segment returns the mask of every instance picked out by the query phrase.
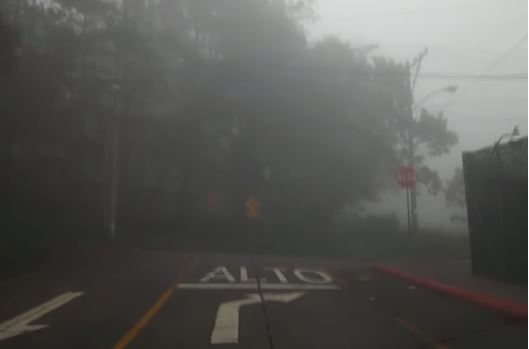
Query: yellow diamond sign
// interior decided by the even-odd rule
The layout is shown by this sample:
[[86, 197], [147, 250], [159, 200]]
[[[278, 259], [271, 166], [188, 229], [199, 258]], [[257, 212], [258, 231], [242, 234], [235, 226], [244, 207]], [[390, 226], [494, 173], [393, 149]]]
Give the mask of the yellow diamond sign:
[[251, 219], [258, 219], [259, 217], [260, 203], [258, 199], [254, 196], [249, 196], [251, 197], [248, 197], [245, 203], [246, 213], [247, 217]]

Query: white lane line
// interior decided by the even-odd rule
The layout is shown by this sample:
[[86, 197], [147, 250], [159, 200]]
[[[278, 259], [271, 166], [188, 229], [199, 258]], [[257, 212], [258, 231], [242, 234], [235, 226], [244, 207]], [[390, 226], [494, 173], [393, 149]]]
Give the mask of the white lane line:
[[67, 292], [48, 301], [26, 312], [21, 314], [10, 320], [4, 322], [0, 324], [0, 340], [2, 340], [28, 332], [37, 330], [48, 327], [50, 325], [29, 325], [29, 323], [58, 308], [83, 294], [83, 292]]
[[[176, 287], [180, 289], [201, 289], [205, 290], [226, 289], [239, 289], [254, 290], [258, 289], [258, 285], [255, 283], [182, 283]], [[261, 289], [270, 290], [337, 290], [341, 288], [335, 284], [316, 285], [318, 284], [299, 284], [265, 283], [261, 283]]]
[[304, 295], [304, 292], [294, 292], [281, 294], [273, 293], [263, 293], [263, 300], [258, 293], [248, 294], [243, 299], [226, 302], [221, 304], [218, 309], [215, 322], [215, 325], [211, 335], [211, 343], [215, 344], [238, 343], [239, 321], [239, 311], [241, 306], [260, 303], [263, 301], [271, 301], [288, 303]]

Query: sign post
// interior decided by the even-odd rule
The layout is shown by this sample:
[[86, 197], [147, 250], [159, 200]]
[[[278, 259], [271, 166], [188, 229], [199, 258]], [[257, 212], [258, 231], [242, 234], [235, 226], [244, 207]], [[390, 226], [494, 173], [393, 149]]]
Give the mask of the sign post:
[[416, 183], [416, 172], [414, 167], [410, 166], [402, 166], [399, 170], [397, 176], [397, 181], [400, 186], [406, 190], [406, 200], [407, 212], [408, 232], [410, 241], [414, 240], [414, 232], [412, 232], [411, 223], [410, 200], [411, 192], [410, 194], [410, 189], [414, 187]]

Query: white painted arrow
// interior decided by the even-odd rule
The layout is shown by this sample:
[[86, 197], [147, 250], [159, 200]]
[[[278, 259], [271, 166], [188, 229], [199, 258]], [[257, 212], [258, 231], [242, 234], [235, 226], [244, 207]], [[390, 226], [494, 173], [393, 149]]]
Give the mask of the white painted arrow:
[[[211, 344], [238, 343], [239, 317], [240, 306], [261, 303], [262, 299], [258, 293], [246, 294], [246, 298], [239, 300], [231, 301], [223, 303], [219, 306], [216, 317], [215, 324], [211, 337]], [[264, 301], [271, 301], [288, 303], [304, 295], [304, 292], [294, 292], [290, 293], [264, 293], [263, 296]]]
[[22, 314], [21, 314], [14, 318], [0, 324], [0, 340], [2, 340], [28, 332], [45, 328], [50, 325], [29, 325], [29, 323], [58, 308], [83, 294], [83, 292], [67, 292], [65, 293]]

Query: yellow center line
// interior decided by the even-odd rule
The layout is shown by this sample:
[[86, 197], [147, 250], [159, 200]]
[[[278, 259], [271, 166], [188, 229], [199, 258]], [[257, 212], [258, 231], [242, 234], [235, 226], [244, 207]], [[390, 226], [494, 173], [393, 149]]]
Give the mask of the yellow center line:
[[[175, 290], [177, 286], [178, 282], [175, 282], [164, 291], [159, 297], [154, 304], [152, 304], [138, 321], [113, 345], [112, 349], [123, 349], [127, 347], [130, 343], [139, 333], [152, 319], [169, 299]], [[199, 258], [197, 255], [192, 261], [188, 268], [184, 271], [179, 279], [182, 280], [188, 276], [198, 263]]]
[[433, 337], [422, 331], [414, 325], [407, 321], [401, 318], [397, 318], [396, 321], [410, 332], [427, 344], [433, 348], [438, 349], [448, 349], [448, 347]]

